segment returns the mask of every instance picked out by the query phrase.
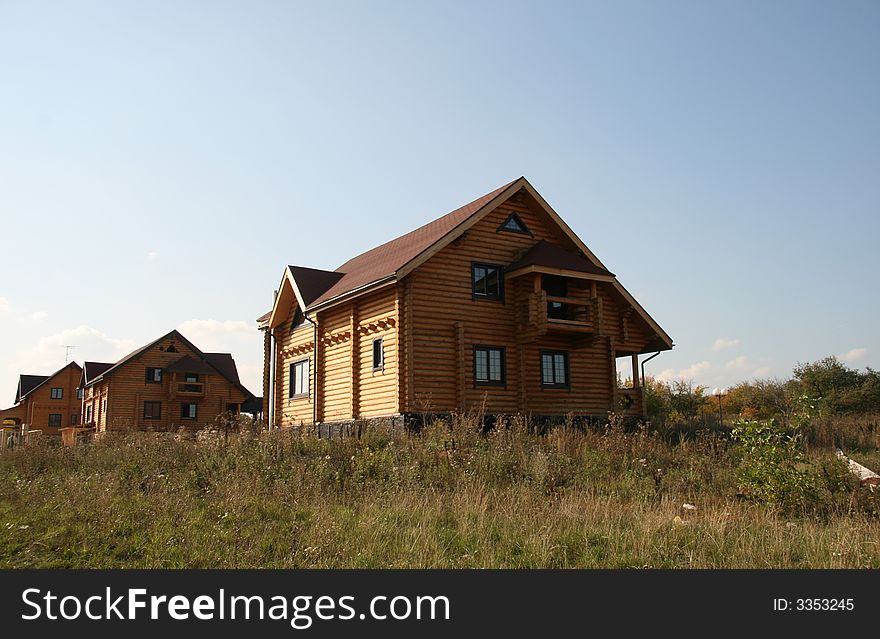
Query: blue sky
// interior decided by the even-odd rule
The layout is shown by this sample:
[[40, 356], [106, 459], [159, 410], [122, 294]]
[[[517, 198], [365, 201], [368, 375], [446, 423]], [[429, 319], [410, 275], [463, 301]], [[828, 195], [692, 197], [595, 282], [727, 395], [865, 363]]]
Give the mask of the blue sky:
[[719, 387], [756, 376], [787, 376], [796, 363], [837, 353], [855, 367], [880, 367], [880, 303], [873, 283], [880, 268], [880, 4], [873, 2], [634, 2], [594, 3], [390, 2], [0, 2], [0, 215], [3, 231], [0, 289], [0, 396], [11, 402], [18, 373], [47, 373], [64, 364], [64, 344], [73, 344], [75, 359], [113, 359], [177, 326], [203, 349], [232, 351], [247, 385], [259, 393], [260, 341], [253, 320], [267, 309], [285, 263], [333, 269], [353, 255], [415, 227], [524, 174], [675, 340], [676, 348], [648, 364], [652, 373]]

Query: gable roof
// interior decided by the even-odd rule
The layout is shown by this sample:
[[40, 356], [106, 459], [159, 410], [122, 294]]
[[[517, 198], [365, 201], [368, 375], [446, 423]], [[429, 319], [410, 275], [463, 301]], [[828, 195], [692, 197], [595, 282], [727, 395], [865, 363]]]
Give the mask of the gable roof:
[[535, 244], [518, 260], [506, 268], [507, 273], [529, 266], [540, 266], [557, 269], [563, 269], [614, 278], [614, 274], [603, 268], [595, 265], [584, 257], [570, 252], [554, 244], [549, 243], [544, 240], [540, 240]]
[[204, 353], [188, 340], [179, 331], [175, 329], [129, 354], [96, 376], [85, 382], [83, 386], [89, 386], [112, 375], [115, 371], [165, 339], [173, 338], [177, 339], [193, 351], [217, 372], [244, 393], [248, 397], [254, 396], [240, 382], [235, 364], [231, 354], [225, 353]]
[[517, 181], [517, 179], [431, 222], [355, 257], [340, 266], [336, 271], [345, 275], [336, 283], [321, 294], [310, 306], [316, 306], [329, 300], [391, 276], [489, 203]]
[[49, 376], [37, 375], [28, 375], [22, 374], [19, 378], [19, 383], [16, 392], [15, 404], [19, 403], [30, 394], [49, 381], [67, 369], [74, 366], [78, 369], [80, 369], [79, 365], [75, 362], [70, 362]]
[[83, 367], [82, 385], [84, 386], [89, 384], [95, 379], [101, 375], [115, 364], [110, 363], [85, 361]]
[[28, 375], [22, 374], [19, 378], [19, 382], [16, 393], [15, 403], [18, 403], [34, 390], [50, 379], [50, 376], [38, 375]]
[[[661, 344], [672, 349], [673, 341], [620, 283], [524, 177], [521, 177], [427, 224], [351, 259], [332, 272], [320, 271], [328, 276], [322, 283], [330, 282], [329, 274], [342, 275], [310, 303], [305, 303], [289, 266], [285, 274], [307, 313], [329, 304], [361, 293], [388, 282], [401, 279], [454, 240], [514, 194], [522, 190], [530, 196], [541, 210], [549, 216], [555, 225], [583, 255], [580, 268], [587, 268], [586, 263], [599, 274], [606, 274], [612, 278], [611, 283], [621, 296], [642, 318], [657, 335]], [[274, 315], [287, 299], [283, 281], [267, 323], [265, 315], [258, 320], [261, 326], [275, 327], [282, 321]], [[548, 250], [542, 247], [541, 259], [551, 259]]]

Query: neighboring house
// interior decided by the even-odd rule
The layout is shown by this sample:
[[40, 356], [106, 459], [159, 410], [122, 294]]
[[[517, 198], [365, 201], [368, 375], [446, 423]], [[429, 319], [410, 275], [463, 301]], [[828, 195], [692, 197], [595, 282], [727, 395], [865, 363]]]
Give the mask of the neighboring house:
[[[455, 211], [354, 258], [332, 272], [296, 266], [286, 267], [272, 310], [257, 321], [264, 332], [264, 409], [272, 426], [344, 421], [359, 418], [400, 417], [482, 408], [490, 414], [606, 416], [611, 411], [633, 416], [645, 415], [645, 403], [639, 377], [639, 355], [672, 349], [672, 340], [524, 178], [520, 178]], [[633, 388], [618, 388], [617, 358], [626, 357], [633, 363]]]
[[201, 427], [213, 423], [217, 416], [225, 412], [239, 413], [242, 405], [254, 397], [241, 383], [234, 360], [229, 353], [204, 353], [177, 331], [174, 330], [115, 363], [85, 362], [82, 372], [81, 386], [83, 390], [82, 411], [84, 425], [95, 426], [96, 431], [139, 429], [164, 430]]
[[0, 411], [0, 421], [17, 425], [26, 425], [29, 430], [39, 430], [46, 434], [59, 434], [59, 429], [78, 425], [80, 421], [81, 400], [78, 394], [78, 388], [81, 376], [81, 368], [77, 363], [71, 362], [51, 375], [20, 375], [13, 407]]

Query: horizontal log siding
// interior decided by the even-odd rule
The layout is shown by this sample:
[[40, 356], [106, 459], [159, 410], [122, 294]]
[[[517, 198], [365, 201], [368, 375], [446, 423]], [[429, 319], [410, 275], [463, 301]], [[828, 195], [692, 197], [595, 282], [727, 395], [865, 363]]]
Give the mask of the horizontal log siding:
[[[358, 299], [358, 326], [360, 330], [359, 345], [359, 417], [379, 417], [400, 413], [399, 395], [400, 365], [398, 357], [398, 333], [399, 321], [396, 301], [397, 289], [393, 285]], [[372, 365], [372, 346], [374, 339], [383, 338], [384, 368], [374, 371]], [[381, 321], [385, 326], [378, 326]]]
[[[45, 382], [42, 386], [32, 392], [25, 398], [24, 415], [23, 423], [28, 425], [31, 430], [39, 430], [46, 434], [59, 434], [61, 428], [70, 427], [70, 415], [79, 415], [81, 408], [81, 400], [76, 398], [76, 389], [81, 379], [81, 369], [72, 366], [65, 369]], [[61, 426], [57, 428], [48, 426], [50, 414], [61, 414]], [[62, 399], [51, 399], [51, 388], [63, 388]]]
[[[314, 375], [313, 325], [307, 321], [292, 332], [290, 329], [296, 307], [295, 303], [291, 308], [283, 324], [276, 328], [276, 386], [277, 392], [274, 399], [278, 422], [282, 425], [309, 424], [313, 421]], [[309, 369], [310, 373], [309, 396], [305, 398], [290, 399], [290, 364], [307, 358], [310, 360]]]
[[[218, 415], [225, 412], [227, 404], [245, 402], [244, 394], [219, 374], [200, 374], [200, 382], [205, 384], [204, 396], [171, 396], [170, 390], [173, 377], [172, 373], [164, 372], [162, 383], [154, 384], [145, 382], [145, 369], [149, 367], [165, 368], [182, 357], [188, 355], [198, 359], [198, 354], [179, 341], [169, 339], [157, 344], [113, 372], [106, 380], [93, 386], [94, 414], [99, 432], [106, 430], [149, 429], [163, 430], [184, 427], [199, 427], [213, 423]], [[143, 416], [143, 405], [145, 401], [161, 401], [161, 418], [145, 420]], [[194, 420], [183, 420], [180, 416], [182, 403], [198, 403], [198, 417]], [[170, 353], [158, 348], [167, 349], [173, 342], [177, 352]], [[102, 409], [101, 402], [106, 396], [107, 402], [106, 414]], [[176, 383], [184, 383], [183, 373], [178, 373]]]
[[[560, 241], [559, 234], [541, 213], [535, 214], [526, 204], [508, 201], [471, 228], [465, 238], [446, 247], [414, 271], [411, 276], [413, 375], [412, 405], [406, 409], [416, 412], [465, 410], [483, 406], [491, 413], [522, 411], [541, 415], [563, 415], [569, 412], [602, 416], [610, 410], [612, 401], [612, 363], [607, 337], [594, 335], [573, 335], [549, 333], [539, 337], [534, 329], [522, 330], [527, 324], [529, 295], [534, 291], [534, 277], [528, 276], [506, 281], [505, 303], [472, 299], [471, 261], [508, 265], [539, 240]], [[479, 344], [504, 347], [506, 351], [506, 384], [502, 387], [478, 387], [473, 384], [473, 346]], [[540, 354], [541, 350], [561, 350], [569, 353], [571, 389], [544, 389], [541, 384]], [[598, 283], [597, 290], [602, 299], [602, 333], [615, 337], [618, 350], [622, 342], [620, 300], [607, 283]], [[496, 231], [512, 211], [516, 211], [535, 236]], [[634, 314], [629, 320], [627, 346], [643, 346], [645, 336]], [[456, 322], [462, 322], [464, 329], [463, 359], [456, 352]], [[465, 380], [463, 406], [456, 398], [456, 381], [463, 368]], [[590, 287], [572, 284], [571, 296], [589, 299]]]
[[[508, 201], [469, 229], [465, 237], [447, 246], [411, 273], [413, 368], [413, 405], [408, 409], [415, 412], [446, 411], [471, 408], [484, 403], [489, 412], [513, 412], [517, 410], [518, 398], [516, 295], [512, 281], [507, 282], [505, 302], [472, 299], [471, 261], [505, 265], [511, 263], [540, 239], [555, 239], [543, 215], [538, 215], [525, 205]], [[506, 387], [475, 387], [473, 376], [473, 347], [476, 343], [506, 348]], [[535, 236], [496, 231], [514, 210]], [[456, 349], [455, 323], [459, 320], [464, 326], [464, 359], [460, 364]], [[456, 397], [456, 383], [460, 365], [465, 369], [464, 406], [459, 406]]]

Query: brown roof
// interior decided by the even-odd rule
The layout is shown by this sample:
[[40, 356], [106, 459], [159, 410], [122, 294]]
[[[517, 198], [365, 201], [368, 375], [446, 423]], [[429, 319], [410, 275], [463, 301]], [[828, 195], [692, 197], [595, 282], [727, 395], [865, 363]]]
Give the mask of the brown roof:
[[68, 368], [73, 367], [80, 369], [79, 365], [75, 362], [69, 362], [65, 366], [48, 376], [38, 375], [20, 375], [19, 384], [16, 393], [15, 403], [22, 401], [25, 397]]
[[88, 384], [101, 375], [114, 365], [111, 363], [85, 361], [83, 369], [83, 377], [84, 379], [83, 384]]
[[336, 269], [335, 273], [343, 275], [312, 301], [307, 303], [310, 307], [391, 276], [401, 268], [474, 214], [510, 186], [513, 181], [427, 224], [351, 259]]
[[527, 266], [541, 266], [568, 270], [613, 277], [612, 273], [594, 264], [582, 256], [568, 251], [557, 245], [541, 240], [534, 245], [518, 260], [506, 268], [506, 271], [511, 272]]
[[235, 362], [231, 354], [227, 353], [203, 353], [208, 363], [215, 368], [218, 372], [243, 390], [247, 396], [253, 396], [253, 394], [242, 386], [240, 380]]
[[206, 363], [202, 361], [187, 355], [180, 358], [164, 369], [169, 372], [197, 373], [210, 374], [215, 374], [217, 371]]
[[254, 396], [241, 383], [238, 375], [236, 365], [230, 353], [204, 353], [175, 329], [131, 353], [112, 365], [96, 377], [88, 379], [85, 383], [86, 387], [99, 379], [112, 374], [119, 368], [163, 340], [169, 338], [177, 338], [194, 352], [201, 357], [220, 374], [237, 387], [248, 397]]
[[18, 403], [23, 399], [31, 392], [40, 386], [48, 380], [51, 376], [35, 375], [28, 375], [22, 374], [19, 379], [19, 383], [16, 392], [15, 403]]
[[288, 266], [296, 284], [300, 294], [306, 307], [308, 307], [343, 278], [345, 277], [345, 273], [336, 271], [327, 271], [305, 267], [297, 266]]

